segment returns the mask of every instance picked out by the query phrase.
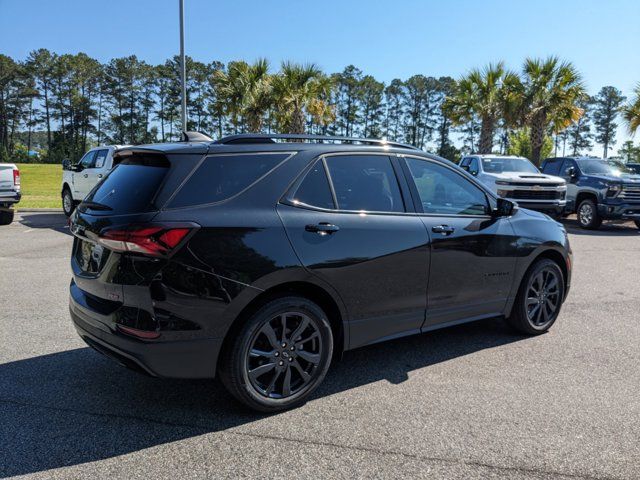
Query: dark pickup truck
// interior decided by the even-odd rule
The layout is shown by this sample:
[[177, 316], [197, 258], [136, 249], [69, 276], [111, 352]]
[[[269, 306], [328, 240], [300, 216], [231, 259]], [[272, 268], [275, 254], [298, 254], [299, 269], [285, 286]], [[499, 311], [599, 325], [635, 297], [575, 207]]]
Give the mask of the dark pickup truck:
[[541, 170], [546, 174], [559, 176], [565, 179], [567, 183], [567, 201], [565, 214], [576, 213], [580, 227], [587, 229], [598, 229], [603, 220], [633, 220], [640, 229], [640, 176], [629, 169], [622, 167], [614, 167], [605, 160], [591, 157], [563, 157], [561, 158], [547, 158], [542, 164]]

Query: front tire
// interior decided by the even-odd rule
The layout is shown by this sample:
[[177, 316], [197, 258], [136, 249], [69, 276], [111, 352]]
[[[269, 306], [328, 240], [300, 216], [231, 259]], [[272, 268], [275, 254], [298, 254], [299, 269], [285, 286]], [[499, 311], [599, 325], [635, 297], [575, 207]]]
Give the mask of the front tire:
[[529, 335], [538, 335], [546, 332], [555, 322], [559, 314], [564, 299], [565, 283], [563, 274], [557, 263], [549, 259], [540, 259], [531, 266], [525, 275], [520, 286], [511, 314], [508, 320], [509, 324], [519, 332]]
[[596, 203], [590, 199], [585, 199], [579, 204], [577, 211], [577, 218], [579, 223], [582, 228], [587, 229], [594, 230], [599, 228], [602, 222], [602, 219], [598, 212]]
[[69, 218], [73, 212], [75, 208], [75, 203], [73, 197], [69, 188], [64, 188], [62, 195], [62, 206], [64, 213]]
[[333, 352], [333, 336], [327, 316], [320, 307], [305, 298], [297, 297], [286, 297], [271, 301], [258, 310], [233, 336], [225, 347], [221, 358], [220, 377], [227, 390], [238, 400], [250, 408], [264, 412], [275, 412], [303, 404], [323, 380], [329, 367]]
[[14, 218], [14, 211], [15, 210], [12, 209], [8, 210], [1, 210], [0, 213], [0, 225], [8, 225], [12, 223]]

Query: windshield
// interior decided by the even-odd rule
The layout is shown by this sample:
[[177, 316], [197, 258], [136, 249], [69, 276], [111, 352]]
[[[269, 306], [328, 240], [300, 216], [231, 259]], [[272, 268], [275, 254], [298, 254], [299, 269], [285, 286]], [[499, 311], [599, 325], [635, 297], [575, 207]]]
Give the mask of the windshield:
[[529, 161], [523, 158], [504, 158], [497, 157], [493, 158], [482, 158], [483, 170], [487, 173], [520, 172], [527, 173], [539, 173], [538, 169]]
[[621, 164], [613, 166], [602, 160], [593, 159], [595, 160], [583, 160], [579, 162], [580, 169], [584, 174], [593, 175], [600, 175], [619, 176], [631, 173], [631, 171]]
[[609, 165], [611, 166], [613, 171], [616, 176], [624, 175], [633, 174], [637, 173], [636, 170], [630, 167], [619, 161], [611, 160], [613, 161], [609, 161]]

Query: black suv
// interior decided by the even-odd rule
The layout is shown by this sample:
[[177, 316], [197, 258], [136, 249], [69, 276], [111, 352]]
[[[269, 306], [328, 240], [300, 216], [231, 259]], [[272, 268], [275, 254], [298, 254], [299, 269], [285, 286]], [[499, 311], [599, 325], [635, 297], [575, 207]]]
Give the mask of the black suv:
[[333, 357], [346, 350], [389, 339], [489, 317], [504, 316], [521, 332], [534, 335], [545, 332], [554, 323], [569, 289], [571, 274], [571, 251], [564, 227], [542, 214], [518, 208], [507, 200], [497, 198], [471, 176], [447, 161], [408, 146], [383, 141], [330, 137], [279, 135], [240, 135], [219, 139], [132, 147], [118, 152], [118, 165], [88, 195], [71, 217], [71, 230], [75, 236], [71, 262], [70, 313], [79, 334], [90, 346], [126, 366], [159, 377], [210, 378], [218, 375], [232, 395], [252, 408], [264, 411], [280, 410], [303, 402], [321, 382]]
[[576, 213], [580, 226], [587, 229], [595, 229], [599, 228], [603, 220], [633, 220], [640, 229], [640, 176], [629, 169], [623, 164], [612, 165], [603, 159], [591, 157], [566, 157], [545, 159], [541, 168], [544, 173], [563, 177], [567, 183], [567, 202], [565, 214]]

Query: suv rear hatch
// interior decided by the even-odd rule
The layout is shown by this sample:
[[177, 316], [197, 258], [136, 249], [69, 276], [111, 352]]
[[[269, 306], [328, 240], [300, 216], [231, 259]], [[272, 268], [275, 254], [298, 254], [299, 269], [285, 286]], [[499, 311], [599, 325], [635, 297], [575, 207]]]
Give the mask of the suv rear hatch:
[[124, 303], [126, 287], [144, 284], [159, 270], [173, 249], [179, 246], [196, 226], [184, 224], [154, 224], [153, 219], [168, 196], [165, 186], [172, 191], [203, 155], [171, 155], [171, 159], [165, 153], [146, 150], [122, 151], [114, 161], [117, 165], [88, 195], [71, 218], [70, 228], [75, 237], [71, 262], [75, 283], [71, 289], [78, 288], [83, 292], [76, 291], [82, 303], [92, 302], [92, 310], [108, 315]]

